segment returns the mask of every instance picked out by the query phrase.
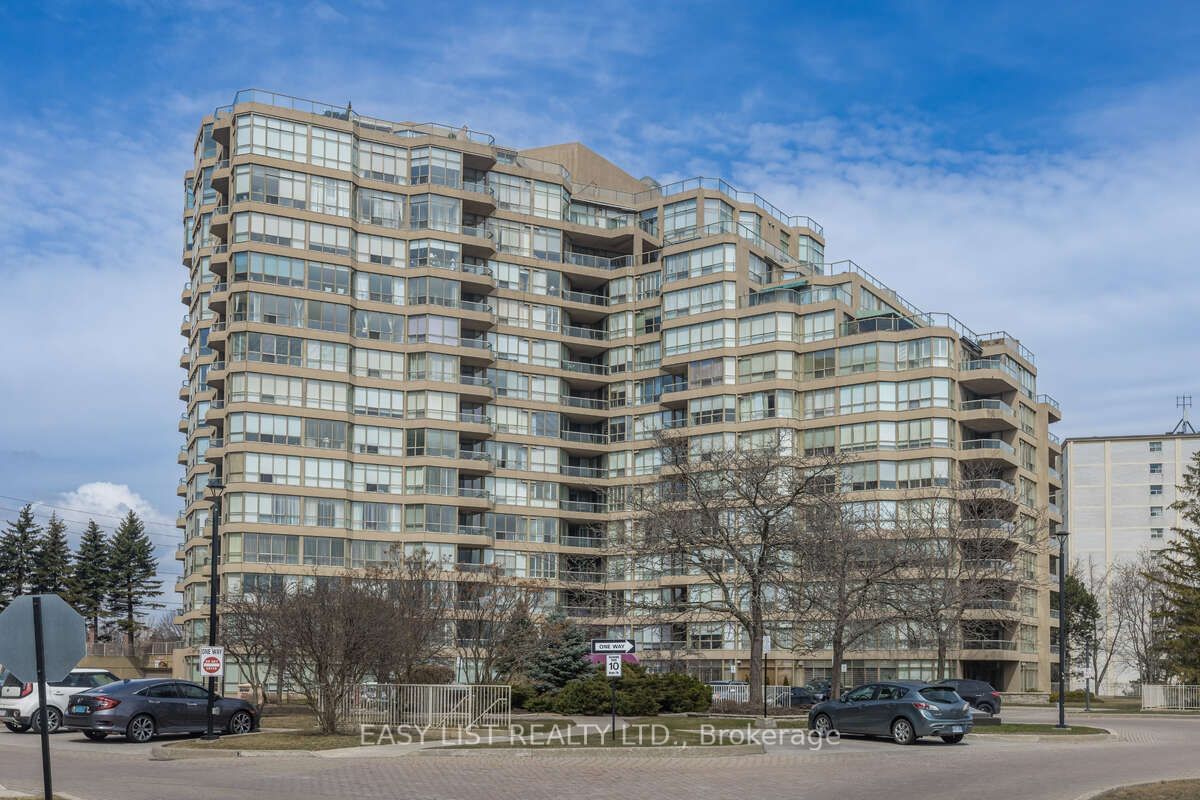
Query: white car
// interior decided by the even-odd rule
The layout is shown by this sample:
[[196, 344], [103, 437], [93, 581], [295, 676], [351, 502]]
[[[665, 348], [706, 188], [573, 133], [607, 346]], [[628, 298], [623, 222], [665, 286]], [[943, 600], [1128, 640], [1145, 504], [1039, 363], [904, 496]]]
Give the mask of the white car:
[[[35, 683], [23, 683], [5, 670], [0, 675], [0, 719], [11, 732], [24, 732], [31, 728], [38, 729], [38, 694]], [[62, 681], [48, 682], [46, 686], [48, 726], [49, 732], [53, 732], [61, 726], [69, 696], [120, 680], [112, 672], [100, 669], [75, 669]]]

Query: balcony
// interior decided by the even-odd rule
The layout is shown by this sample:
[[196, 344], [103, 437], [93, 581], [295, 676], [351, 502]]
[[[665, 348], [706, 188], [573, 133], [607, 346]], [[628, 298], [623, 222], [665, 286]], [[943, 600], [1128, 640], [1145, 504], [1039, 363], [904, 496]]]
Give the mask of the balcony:
[[958, 379], [962, 385], [980, 394], [995, 395], [1014, 390], [1021, 390], [1020, 378], [1016, 368], [1007, 357], [993, 356], [979, 359], [964, 361], [960, 364], [961, 373]]
[[1046, 407], [1050, 422], [1056, 422], [1062, 419], [1061, 408], [1057, 400], [1048, 394], [1040, 394], [1036, 396], [1036, 402]]
[[1000, 460], [1011, 466], [1016, 466], [1016, 452], [1014, 446], [1000, 439], [984, 438], [968, 439], [961, 442], [960, 447], [964, 458], [995, 460]]
[[618, 256], [609, 258], [576, 252], [564, 252], [563, 259], [566, 263], [589, 268], [603, 270], [611, 270], [622, 269], [631, 265], [632, 261], [632, 256]]
[[962, 641], [962, 650], [988, 650], [1017, 651], [1017, 642], [1013, 640], [1001, 639], [966, 639]]
[[1017, 490], [1014, 484], [1000, 478], [984, 478], [964, 481], [960, 484], [963, 490], [969, 492], [994, 492], [1006, 498], [1014, 498]]

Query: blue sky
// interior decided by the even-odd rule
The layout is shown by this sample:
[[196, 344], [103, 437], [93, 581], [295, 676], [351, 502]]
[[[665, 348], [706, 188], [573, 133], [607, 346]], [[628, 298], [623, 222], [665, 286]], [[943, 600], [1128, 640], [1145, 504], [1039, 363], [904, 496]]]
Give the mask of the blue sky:
[[0, 343], [0, 510], [26, 498], [114, 517], [130, 505], [145, 513], [164, 545], [174, 541], [179, 354], [181, 178], [199, 118], [250, 85], [354, 107], [372, 117], [469, 124], [516, 148], [580, 139], [638, 176], [718, 175], [825, 225], [830, 258], [853, 258], [926, 310], [952, 312], [977, 331], [1008, 329], [1038, 354], [1039, 388], [1063, 402], [1062, 436], [1164, 430], [1175, 422], [1174, 394], [1196, 391], [1197, 285], [1194, 276], [1200, 245], [1200, 12], [1185, 3], [832, 3], [828, 4], [504, 3], [244, 3], [198, 2], [0, 4], [0, 188]]

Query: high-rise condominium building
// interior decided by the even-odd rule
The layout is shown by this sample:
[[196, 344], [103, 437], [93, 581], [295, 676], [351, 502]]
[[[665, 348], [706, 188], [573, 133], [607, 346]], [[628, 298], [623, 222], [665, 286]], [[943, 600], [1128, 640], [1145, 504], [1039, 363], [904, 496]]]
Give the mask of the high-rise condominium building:
[[1119, 563], [1131, 561], [1141, 550], [1160, 550], [1170, 542], [1178, 516], [1171, 506], [1178, 500], [1176, 487], [1182, 482], [1183, 474], [1200, 448], [1200, 436], [1193, 432], [1150, 435], [1128, 435], [1069, 438], [1065, 445], [1067, 524], [1070, 530], [1070, 559], [1086, 566], [1090, 561], [1101, 574]]
[[[225, 595], [293, 584], [372, 565], [395, 547], [423, 551], [443, 565], [448, 581], [470, 581], [483, 565], [542, 583], [544, 602], [604, 635], [632, 635], [644, 662], [664, 657], [709, 681], [745, 675], [749, 644], [726, 622], [639, 624], [617, 614], [634, 591], [663, 585], [662, 578], [612, 545], [628, 521], [630, 487], [654, 480], [660, 466], [656, 430], [683, 430], [696, 449], [749, 447], [778, 437], [797, 452], [853, 454], [846, 487], [887, 509], [915, 490], [947, 486], [966, 470], [994, 492], [983, 524], [1003, 535], [1006, 572], [971, 611], [977, 624], [952, 655], [955, 671], [1009, 690], [1047, 690], [1053, 675], [1049, 531], [1057, 520], [1059, 442], [1047, 429], [1061, 414], [1055, 401], [1037, 393], [1033, 354], [1006, 332], [976, 334], [950, 315], [923, 313], [853, 262], [826, 263], [823, 227], [718, 179], [696, 178], [666, 185], [635, 178], [579, 143], [513, 151], [466, 127], [386, 122], [343, 108], [248, 90], [201, 123], [185, 184], [183, 325], [183, 446], [181, 623], [191, 644], [205, 643], [208, 584], [207, 480], [223, 479], [221, 591]], [[850, 656], [847, 679], [932, 677], [934, 654], [894, 625]], [[780, 631], [767, 664], [771, 681], [793, 683], [829, 674], [829, 652], [792, 650]], [[666, 582], [685, 591], [701, 577], [673, 575]]]

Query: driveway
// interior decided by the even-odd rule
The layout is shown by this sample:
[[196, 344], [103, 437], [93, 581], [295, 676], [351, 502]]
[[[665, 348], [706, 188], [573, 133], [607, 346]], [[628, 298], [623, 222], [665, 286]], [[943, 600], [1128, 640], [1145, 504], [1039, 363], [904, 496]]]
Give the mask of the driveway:
[[[740, 757], [619, 758], [590, 756], [521, 757], [511, 753], [446, 756], [408, 755], [391, 758], [264, 758], [150, 762], [146, 748], [119, 740], [93, 743], [69, 734], [52, 737], [57, 789], [92, 800], [209, 800], [213, 797], [249, 797], [270, 800], [418, 797], [422, 800], [603, 800], [632, 795], [665, 800], [741, 800], [746, 797], [836, 797], [889, 800], [1036, 800], [1074, 800], [1087, 793], [1117, 784], [1200, 776], [1200, 759], [1196, 758], [1200, 718], [1070, 714], [1070, 722], [1108, 727], [1117, 737], [1071, 737], [1053, 741], [996, 740], [977, 735], [954, 747], [935, 742], [907, 748], [879, 740], [851, 739], [819, 751], [774, 744], [766, 754]], [[0, 782], [9, 788], [36, 789], [40, 779], [36, 736], [0, 734]], [[1004, 714], [1005, 721], [1052, 721], [1053, 709], [1011, 709]]]

